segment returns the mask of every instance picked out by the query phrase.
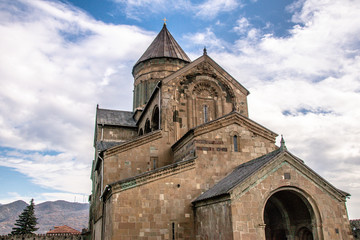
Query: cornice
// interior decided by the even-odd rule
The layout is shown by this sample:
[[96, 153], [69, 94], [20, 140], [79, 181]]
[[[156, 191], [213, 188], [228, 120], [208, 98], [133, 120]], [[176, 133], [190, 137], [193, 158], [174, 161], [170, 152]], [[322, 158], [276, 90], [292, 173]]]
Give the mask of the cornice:
[[237, 112], [232, 112], [219, 118], [200, 125], [196, 127], [191, 129], [187, 132], [177, 141], [171, 146], [174, 152], [190, 140], [195, 137], [218, 129], [235, 123], [239, 125], [248, 127], [250, 131], [252, 131], [258, 135], [263, 137], [271, 142], [275, 143], [275, 138], [279, 135], [261, 125]]
[[266, 139], [272, 142], [275, 142], [275, 137], [276, 139], [277, 134], [259, 124], [244, 116], [236, 112], [233, 112], [223, 117], [213, 121], [199, 126], [194, 129], [194, 136], [202, 135], [203, 134], [208, 132], [213, 131], [219, 128], [228, 126], [235, 123], [241, 126], [246, 126], [249, 130]]

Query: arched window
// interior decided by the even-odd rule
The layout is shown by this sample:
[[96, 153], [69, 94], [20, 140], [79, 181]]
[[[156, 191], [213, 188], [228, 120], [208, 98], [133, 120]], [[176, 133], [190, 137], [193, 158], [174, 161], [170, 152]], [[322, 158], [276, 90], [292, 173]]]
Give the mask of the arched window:
[[203, 107], [203, 111], [204, 117], [203, 115], [204, 119], [204, 123], [208, 122], [208, 107], [209, 106], [205, 105]]
[[159, 110], [158, 106], [155, 106], [153, 110], [151, 122], [152, 126], [151, 127], [152, 131], [157, 130], [158, 130], [160, 125], [159, 122]]
[[139, 136], [142, 136], [143, 135], [143, 131], [142, 127], [139, 131]]
[[240, 137], [239, 133], [235, 131], [234, 131], [230, 133], [230, 140], [232, 144], [232, 151], [235, 152], [239, 152], [241, 151], [240, 140], [241, 140]]
[[238, 150], [238, 137], [239, 136], [235, 135], [234, 134], [233, 139], [234, 152], [238, 152], [239, 148]]
[[144, 132], [145, 134], [151, 132], [150, 124], [150, 120], [148, 118], [145, 123], [145, 127]]

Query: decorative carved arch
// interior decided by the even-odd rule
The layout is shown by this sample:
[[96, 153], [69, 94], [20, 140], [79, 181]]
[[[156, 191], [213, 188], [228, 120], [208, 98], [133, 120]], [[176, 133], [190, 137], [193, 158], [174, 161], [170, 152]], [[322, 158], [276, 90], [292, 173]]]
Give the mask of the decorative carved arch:
[[196, 73], [202, 75], [204, 75], [217, 80], [218, 81], [224, 86], [231, 99], [235, 98], [235, 95], [232, 89], [226, 81], [225, 81], [220, 77], [218, 75], [214, 69], [209, 63], [205, 62], [203, 62], [196, 67]]
[[209, 96], [213, 98], [218, 97], [219, 94], [217, 89], [213, 86], [215, 85], [210, 83], [212, 82], [205, 81], [204, 81], [197, 83], [194, 87], [192, 93], [196, 95], [197, 96], [205, 96], [204, 92], [206, 92], [210, 95]]

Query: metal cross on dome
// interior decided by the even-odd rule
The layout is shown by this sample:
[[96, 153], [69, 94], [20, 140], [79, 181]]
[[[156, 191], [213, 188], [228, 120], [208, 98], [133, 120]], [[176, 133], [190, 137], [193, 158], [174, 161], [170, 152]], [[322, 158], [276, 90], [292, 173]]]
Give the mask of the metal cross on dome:
[[168, 21], [166, 18], [165, 16], [163, 20], [165, 25], [166, 25], [166, 21]]

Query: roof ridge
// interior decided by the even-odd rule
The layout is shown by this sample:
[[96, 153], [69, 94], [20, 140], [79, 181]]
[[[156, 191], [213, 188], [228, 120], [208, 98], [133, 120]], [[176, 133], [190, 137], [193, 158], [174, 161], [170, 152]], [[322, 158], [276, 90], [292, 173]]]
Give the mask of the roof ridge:
[[133, 111], [121, 110], [112, 109], [99, 108], [97, 109], [103, 111], [103, 110], [107, 111], [111, 111], [114, 112], [114, 111], [118, 112], [122, 112], [133, 113]]

